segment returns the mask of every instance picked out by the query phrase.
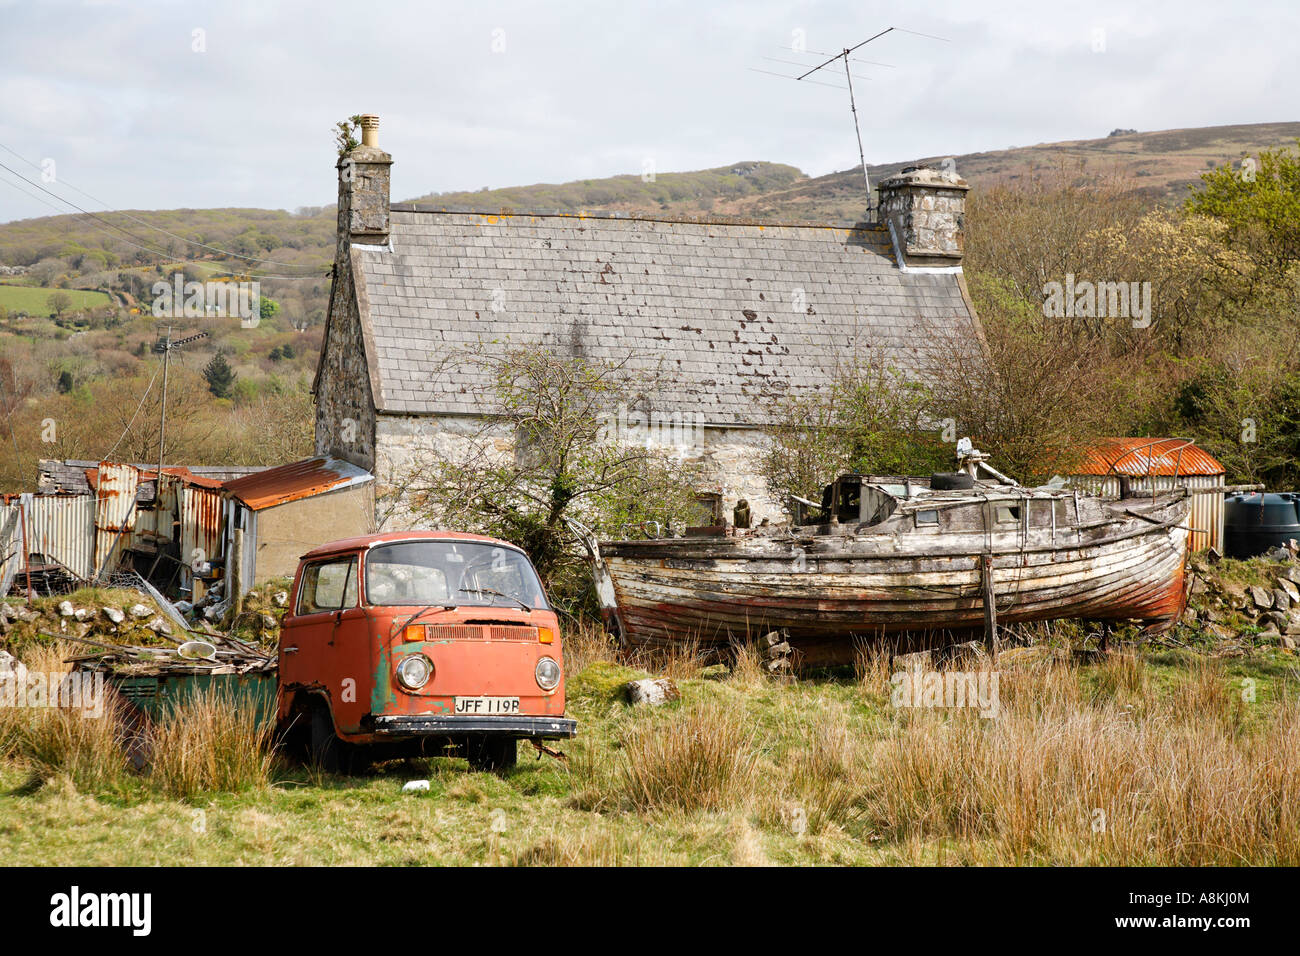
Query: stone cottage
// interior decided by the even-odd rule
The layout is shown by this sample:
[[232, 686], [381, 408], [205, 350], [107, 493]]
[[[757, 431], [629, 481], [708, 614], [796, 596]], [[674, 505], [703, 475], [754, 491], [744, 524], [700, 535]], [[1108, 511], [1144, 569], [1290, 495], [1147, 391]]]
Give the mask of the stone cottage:
[[630, 368], [656, 372], [672, 383], [647, 409], [618, 409], [620, 421], [669, 435], [683, 454], [703, 464], [713, 494], [728, 514], [739, 498], [748, 499], [755, 519], [780, 517], [783, 503], [770, 499], [756, 466], [775, 397], [824, 388], [841, 364], [866, 350], [896, 368], [922, 375], [919, 358], [936, 336], [976, 350], [983, 338], [960, 270], [965, 182], [949, 172], [920, 168], [881, 183], [879, 222], [852, 224], [765, 222], [645, 215], [465, 211], [389, 201], [391, 156], [377, 147], [378, 118], [365, 116], [362, 143], [340, 160], [337, 249], [326, 331], [315, 383], [317, 454], [345, 459], [376, 473], [380, 498], [395, 491], [405, 470], [429, 446], [449, 450], [484, 421], [483, 366], [454, 361], [459, 350], [536, 344], [596, 360], [626, 360]]

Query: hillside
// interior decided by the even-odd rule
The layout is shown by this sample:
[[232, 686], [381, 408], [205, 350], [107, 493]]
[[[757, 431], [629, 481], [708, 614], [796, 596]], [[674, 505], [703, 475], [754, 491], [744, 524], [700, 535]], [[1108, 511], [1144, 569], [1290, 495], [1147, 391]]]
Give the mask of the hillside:
[[[161, 326], [151, 313], [152, 285], [181, 269], [194, 281], [230, 275], [258, 278], [264, 307], [260, 327], [251, 330], [227, 319], [197, 318], [175, 322], [176, 337], [208, 336], [188, 342], [172, 380], [193, 400], [189, 427], [168, 430], [178, 460], [255, 463], [284, 459], [311, 445], [308, 388], [314, 372], [328, 299], [335, 223], [332, 205], [295, 210], [188, 209], [54, 216], [0, 224], [0, 381], [17, 423], [37, 434], [46, 419], [58, 419], [62, 454], [89, 458], [120, 446], [157, 447], [149, 432], [157, 363], [153, 350]], [[860, 169], [809, 178], [790, 165], [748, 160], [708, 170], [615, 177], [464, 193], [433, 193], [417, 198], [431, 205], [485, 210], [600, 210], [691, 217], [714, 215], [786, 220], [860, 220], [864, 209]], [[977, 191], [1051, 167], [1124, 179], [1140, 188], [1142, 206], [1175, 200], [1208, 169], [1300, 139], [1300, 122], [1139, 133], [958, 155], [955, 166]], [[26, 487], [31, 468], [18, 462], [56, 451], [27, 436], [28, 450], [0, 458], [0, 491]], [[905, 166], [905, 162], [871, 167], [873, 183]], [[981, 226], [973, 203], [970, 229], [989, 235], [997, 230]], [[110, 409], [121, 421], [95, 418], [94, 409]], [[1107, 206], [1100, 221], [1115, 222], [1119, 207]]]

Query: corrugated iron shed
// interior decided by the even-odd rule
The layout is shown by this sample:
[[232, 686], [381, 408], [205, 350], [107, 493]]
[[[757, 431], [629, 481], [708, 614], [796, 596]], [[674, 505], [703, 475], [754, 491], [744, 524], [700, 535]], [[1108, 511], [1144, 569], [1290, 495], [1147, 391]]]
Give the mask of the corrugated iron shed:
[[1168, 438], [1163, 439], [1141, 438], [1105, 438], [1088, 449], [1078, 474], [1100, 476], [1117, 473], [1133, 476], [1223, 476], [1226, 468], [1211, 455], [1186, 439]]
[[1094, 494], [1111, 497], [1120, 495], [1118, 475], [1129, 476], [1131, 492], [1139, 494], [1164, 491], [1179, 486], [1187, 488], [1191, 494], [1190, 546], [1193, 551], [1210, 548], [1222, 551], [1224, 516], [1224, 466], [1207, 452], [1184, 439], [1112, 438], [1102, 440], [1087, 450], [1084, 463], [1075, 476], [1074, 486]]
[[340, 459], [326, 458], [312, 458], [263, 471], [226, 482], [224, 486], [226, 492], [251, 510], [257, 511], [331, 491], [362, 484], [373, 480], [373, 476], [360, 467]]

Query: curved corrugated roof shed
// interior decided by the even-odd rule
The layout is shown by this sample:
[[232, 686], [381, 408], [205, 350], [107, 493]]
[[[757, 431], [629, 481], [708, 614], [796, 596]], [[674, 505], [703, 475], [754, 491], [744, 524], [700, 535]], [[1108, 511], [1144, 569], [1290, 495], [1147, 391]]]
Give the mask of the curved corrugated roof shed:
[[1138, 477], [1157, 476], [1221, 476], [1225, 474], [1225, 467], [1211, 455], [1187, 439], [1171, 438], [1104, 438], [1085, 452], [1083, 463], [1076, 473], [1080, 475], [1101, 476], [1116, 473]]

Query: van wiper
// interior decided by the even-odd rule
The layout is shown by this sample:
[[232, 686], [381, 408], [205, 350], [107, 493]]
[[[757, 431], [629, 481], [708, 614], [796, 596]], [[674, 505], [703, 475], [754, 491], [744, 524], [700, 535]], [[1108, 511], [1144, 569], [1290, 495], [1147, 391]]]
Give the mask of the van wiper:
[[487, 594], [504, 598], [517, 604], [527, 612], [531, 612], [533, 608], [521, 600], [493, 589], [485, 588], [462, 588], [458, 590], [462, 593], [468, 593]]
[[[454, 605], [429, 605], [422, 608], [414, 614], [405, 620], [401, 626], [402, 631], [408, 627], [425, 614], [435, 609], [441, 612], [451, 611], [455, 609]], [[391, 629], [390, 636], [396, 633], [398, 629], [395, 627]]]

